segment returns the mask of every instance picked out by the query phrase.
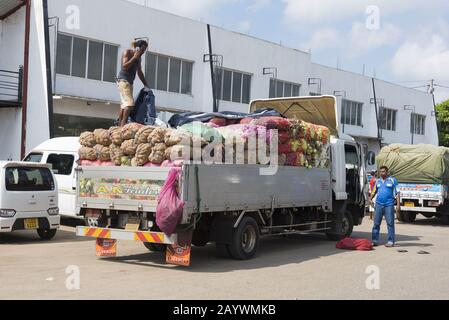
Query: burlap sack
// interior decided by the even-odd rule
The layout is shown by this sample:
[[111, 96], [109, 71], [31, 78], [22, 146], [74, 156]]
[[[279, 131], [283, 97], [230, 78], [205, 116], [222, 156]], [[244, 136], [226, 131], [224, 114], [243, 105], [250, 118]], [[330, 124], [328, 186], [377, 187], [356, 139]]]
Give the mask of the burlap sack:
[[148, 141], [148, 136], [158, 127], [150, 126], [144, 126], [136, 133], [135, 138], [137, 144], [147, 143]]
[[80, 160], [88, 160], [93, 161], [97, 160], [97, 154], [95, 150], [95, 149], [82, 146], [79, 150], [79, 156]]
[[96, 141], [94, 134], [91, 132], [85, 132], [80, 135], [80, 139], [79, 141], [81, 146], [92, 148], [97, 144]]
[[125, 140], [129, 140], [134, 139], [137, 133], [142, 127], [142, 125], [135, 123], [131, 123], [126, 125], [122, 128], [122, 133], [124, 141]]
[[148, 143], [149, 143], [153, 146], [159, 143], [164, 143], [165, 137], [166, 129], [162, 128], [157, 128], [151, 132], [148, 137]]
[[121, 146], [121, 145], [123, 141], [123, 137], [122, 132], [120, 127], [112, 127], [109, 129], [109, 133], [111, 140], [112, 143], [117, 146]]
[[107, 146], [107, 147], [110, 146], [111, 142], [109, 131], [104, 129], [96, 129], [93, 134], [94, 134], [97, 146], [98, 145]]
[[110, 155], [110, 151], [109, 147], [101, 145], [102, 144], [97, 144], [94, 148], [97, 154], [97, 159], [101, 161], [109, 161], [111, 160]]
[[165, 153], [158, 151], [152, 151], [151, 155], [149, 156], [148, 161], [154, 164], [161, 164], [165, 159]]
[[109, 148], [110, 149], [110, 153], [111, 161], [117, 166], [121, 166], [121, 157], [124, 155], [122, 151], [121, 150], [120, 146], [116, 146], [115, 144], [111, 144]]
[[130, 140], [127, 140], [122, 143], [121, 147], [121, 151], [122, 151], [124, 155], [130, 156], [134, 156], [136, 152], [137, 146], [134, 139]]
[[145, 165], [148, 161], [148, 159], [152, 151], [152, 150], [151, 146], [147, 143], [143, 144], [141, 144], [137, 147], [135, 156], [134, 158], [136, 166], [141, 166]]

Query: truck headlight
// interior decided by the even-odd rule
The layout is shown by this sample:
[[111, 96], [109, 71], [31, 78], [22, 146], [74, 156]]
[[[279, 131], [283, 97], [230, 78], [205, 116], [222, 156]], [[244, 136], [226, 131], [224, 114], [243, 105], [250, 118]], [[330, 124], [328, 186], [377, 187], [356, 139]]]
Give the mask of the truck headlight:
[[15, 210], [9, 209], [0, 209], [0, 217], [5, 218], [11, 218], [15, 216], [16, 212]]
[[52, 216], [58, 215], [59, 213], [59, 208], [51, 208], [47, 210], [48, 214]]

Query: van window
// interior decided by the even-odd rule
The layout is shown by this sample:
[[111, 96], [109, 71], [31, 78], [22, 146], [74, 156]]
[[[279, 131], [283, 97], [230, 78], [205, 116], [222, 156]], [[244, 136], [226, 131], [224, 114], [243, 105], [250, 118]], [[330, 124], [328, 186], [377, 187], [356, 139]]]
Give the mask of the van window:
[[50, 170], [46, 168], [37, 168], [15, 167], [6, 168], [5, 173], [6, 191], [51, 191], [55, 190], [55, 186], [52, 175]]
[[27, 162], [33, 162], [40, 163], [42, 159], [43, 155], [42, 153], [31, 153], [26, 157], [24, 161]]
[[72, 155], [58, 154], [50, 154], [47, 159], [47, 163], [52, 165], [53, 172], [58, 175], [71, 175], [74, 162], [74, 156]]

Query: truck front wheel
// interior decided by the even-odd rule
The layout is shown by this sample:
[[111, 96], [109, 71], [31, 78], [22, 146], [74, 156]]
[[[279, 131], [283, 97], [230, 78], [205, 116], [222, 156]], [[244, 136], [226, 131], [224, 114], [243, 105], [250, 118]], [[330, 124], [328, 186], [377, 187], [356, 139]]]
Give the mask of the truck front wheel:
[[404, 212], [402, 213], [403, 217], [403, 221], [407, 223], [414, 223], [416, 220], [416, 216], [418, 215], [414, 212]]
[[255, 219], [251, 217], [244, 217], [235, 231], [234, 229], [232, 242], [229, 246], [229, 251], [232, 257], [237, 260], [248, 260], [254, 257], [257, 251], [259, 245], [260, 235], [259, 231], [259, 227]]
[[341, 221], [338, 221], [334, 224], [337, 225], [333, 228], [338, 230], [332, 230], [326, 233], [326, 235], [330, 240], [334, 241], [338, 241], [344, 239], [342, 238], [350, 237], [353, 231], [354, 225], [353, 215], [348, 212], [343, 212], [345, 213], [340, 213], [337, 215], [341, 216], [337, 219]]

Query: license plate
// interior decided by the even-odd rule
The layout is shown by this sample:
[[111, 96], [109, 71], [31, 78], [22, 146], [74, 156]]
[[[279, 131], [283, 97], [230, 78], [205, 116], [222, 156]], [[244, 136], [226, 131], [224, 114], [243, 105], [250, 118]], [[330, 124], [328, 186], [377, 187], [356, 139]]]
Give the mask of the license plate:
[[415, 207], [415, 206], [414, 202], [405, 202], [405, 207]]
[[32, 218], [34, 219], [25, 219], [24, 224], [25, 229], [30, 230], [38, 229], [39, 227], [38, 219], [36, 218]]

